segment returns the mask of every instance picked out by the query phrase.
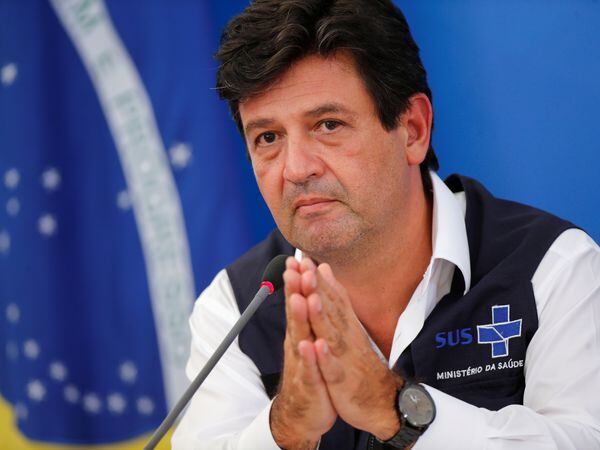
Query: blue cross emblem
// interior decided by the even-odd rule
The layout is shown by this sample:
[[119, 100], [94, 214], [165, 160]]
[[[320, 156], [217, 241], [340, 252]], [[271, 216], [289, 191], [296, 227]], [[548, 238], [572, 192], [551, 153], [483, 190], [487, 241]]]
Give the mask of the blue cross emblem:
[[508, 341], [512, 338], [521, 336], [522, 319], [510, 321], [510, 305], [497, 305], [492, 307], [492, 324], [482, 325], [477, 325], [478, 344], [491, 344], [492, 348], [492, 358], [496, 358], [508, 356], [509, 352], [508, 347]]

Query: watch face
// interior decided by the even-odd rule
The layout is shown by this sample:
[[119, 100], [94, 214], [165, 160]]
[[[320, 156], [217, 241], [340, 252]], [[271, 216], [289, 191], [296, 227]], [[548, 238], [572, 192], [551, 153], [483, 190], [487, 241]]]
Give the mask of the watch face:
[[399, 409], [404, 415], [410, 424], [416, 427], [422, 427], [430, 424], [434, 418], [435, 412], [435, 408], [430, 396], [426, 393], [425, 389], [417, 385], [413, 385], [407, 387], [403, 390], [399, 400]]

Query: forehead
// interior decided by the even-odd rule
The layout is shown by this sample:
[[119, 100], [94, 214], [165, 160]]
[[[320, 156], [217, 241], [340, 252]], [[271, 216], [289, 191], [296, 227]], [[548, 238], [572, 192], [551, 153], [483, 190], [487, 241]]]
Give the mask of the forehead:
[[373, 114], [375, 110], [374, 105], [357, 70], [351, 57], [344, 54], [337, 54], [327, 58], [316, 55], [310, 55], [296, 62], [274, 83], [263, 92], [247, 99], [240, 103], [240, 115], [244, 126], [250, 121], [265, 119], [277, 121], [303, 115], [318, 108], [325, 104], [340, 104], [344, 109], [356, 114]]

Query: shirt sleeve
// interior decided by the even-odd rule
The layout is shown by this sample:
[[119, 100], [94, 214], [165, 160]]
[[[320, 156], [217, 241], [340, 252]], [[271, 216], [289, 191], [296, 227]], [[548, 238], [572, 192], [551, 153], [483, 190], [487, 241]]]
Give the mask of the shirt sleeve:
[[[250, 449], [279, 450], [270, 432], [269, 417], [271, 403], [264, 389], [258, 369], [249, 357], [242, 352], [236, 339], [196, 393], [184, 414], [172, 437], [172, 448], [176, 450], [223, 450]], [[189, 379], [193, 380], [239, 317], [240, 313], [226, 271], [222, 270], [215, 278], [211, 284], [200, 296], [195, 305], [190, 320], [192, 338], [190, 358], [186, 367], [186, 373]]]
[[414, 450], [440, 448], [500, 450], [498, 449], [600, 449], [600, 250], [590, 237], [580, 230], [573, 229], [565, 232], [553, 243], [540, 264], [532, 280], [539, 321], [538, 329], [528, 346], [525, 362], [525, 388], [523, 405], [510, 405], [496, 412], [476, 407], [426, 386], [436, 405], [437, 415], [430, 427], [417, 441]]

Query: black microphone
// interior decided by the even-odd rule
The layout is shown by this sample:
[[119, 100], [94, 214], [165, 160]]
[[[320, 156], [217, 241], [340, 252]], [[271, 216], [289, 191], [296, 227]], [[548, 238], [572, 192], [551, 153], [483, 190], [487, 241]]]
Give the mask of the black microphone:
[[285, 261], [289, 255], [278, 255], [270, 261], [265, 270], [262, 277], [260, 288], [255, 296], [236, 323], [229, 332], [177, 403], [158, 428], [154, 433], [144, 450], [153, 450], [173, 424], [181, 412], [212, 370], [228, 348], [251, 318], [265, 299], [283, 286], [283, 273], [285, 270]]

